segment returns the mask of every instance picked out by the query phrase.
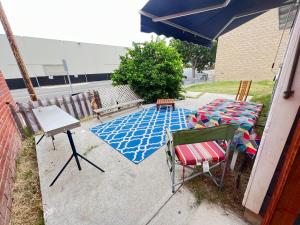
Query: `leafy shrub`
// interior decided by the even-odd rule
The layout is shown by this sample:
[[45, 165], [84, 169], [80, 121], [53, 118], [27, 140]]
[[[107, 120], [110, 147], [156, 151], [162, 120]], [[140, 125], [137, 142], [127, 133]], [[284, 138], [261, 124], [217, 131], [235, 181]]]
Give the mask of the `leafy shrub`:
[[115, 70], [112, 76], [113, 84], [116, 85], [129, 84], [132, 89], [148, 103], [154, 102], [159, 98], [176, 98], [180, 97], [180, 92], [182, 89], [183, 69], [182, 60], [175, 48], [166, 45], [165, 41], [157, 39], [149, 42], [141, 43], [133, 43], [133, 47], [129, 49], [125, 55], [120, 57], [121, 61], [119, 68]]

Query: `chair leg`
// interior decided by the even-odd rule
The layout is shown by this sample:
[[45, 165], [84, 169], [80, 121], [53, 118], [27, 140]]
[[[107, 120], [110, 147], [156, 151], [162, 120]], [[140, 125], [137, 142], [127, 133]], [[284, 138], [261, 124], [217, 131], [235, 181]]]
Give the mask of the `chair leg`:
[[97, 118], [102, 124], [103, 122], [101, 119], [101, 115], [99, 114], [97, 114]]
[[175, 171], [176, 170], [172, 169], [172, 193], [175, 193]]
[[220, 185], [219, 189], [221, 190], [223, 187], [223, 181], [225, 176], [227, 164], [227, 160], [225, 160], [222, 166], [223, 166], [222, 176], [220, 181]]
[[172, 172], [171, 176], [172, 182], [172, 193], [175, 193], [175, 158], [173, 155], [171, 165]]
[[233, 171], [235, 167], [236, 162], [238, 157], [239, 152], [236, 150], [233, 152], [232, 161], [231, 159], [230, 169]]
[[183, 165], [182, 169], [183, 167], [182, 172], [182, 180], [184, 183], [185, 175], [185, 167]]

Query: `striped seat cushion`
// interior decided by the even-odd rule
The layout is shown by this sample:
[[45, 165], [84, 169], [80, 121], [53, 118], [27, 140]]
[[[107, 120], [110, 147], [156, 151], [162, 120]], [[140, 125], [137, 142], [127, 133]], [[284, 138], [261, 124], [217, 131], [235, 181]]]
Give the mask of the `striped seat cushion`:
[[179, 145], [175, 147], [175, 152], [182, 165], [196, 165], [201, 163], [205, 161], [213, 162], [217, 162], [221, 161], [225, 159], [225, 153], [223, 149], [214, 141], [210, 141], [210, 142], [197, 143], [193, 144]]

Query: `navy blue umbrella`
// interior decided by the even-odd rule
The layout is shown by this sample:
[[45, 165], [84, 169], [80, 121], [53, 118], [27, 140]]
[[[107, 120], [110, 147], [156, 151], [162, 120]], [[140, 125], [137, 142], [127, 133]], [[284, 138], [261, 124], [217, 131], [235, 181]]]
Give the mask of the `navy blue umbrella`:
[[211, 41], [223, 34], [256, 17], [271, 9], [286, 5], [295, 4], [296, 0], [149, 0], [140, 12], [141, 16], [141, 31], [148, 33], [154, 32], [157, 34], [182, 40], [206, 46], [211, 46]]

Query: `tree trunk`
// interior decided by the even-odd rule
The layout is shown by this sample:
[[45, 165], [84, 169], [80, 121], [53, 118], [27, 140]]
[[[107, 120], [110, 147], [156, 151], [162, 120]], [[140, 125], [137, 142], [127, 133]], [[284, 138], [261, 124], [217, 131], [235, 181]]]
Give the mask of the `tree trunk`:
[[198, 62], [197, 58], [193, 60], [192, 61], [192, 75], [193, 79], [195, 79], [197, 66], [197, 60]]
[[195, 79], [196, 71], [196, 67], [194, 66], [192, 66], [192, 75], [193, 79]]
[[32, 83], [26, 67], [24, 62], [19, 51], [17, 44], [13, 35], [12, 31], [5, 13], [1, 3], [1, 0], [0, 2], [0, 19], [3, 26], [3, 28], [6, 34], [6, 36], [11, 47], [12, 51], [14, 55], [24, 81], [24, 83], [29, 93], [31, 100], [36, 101], [37, 101], [37, 97], [35, 91], [34, 91]]

